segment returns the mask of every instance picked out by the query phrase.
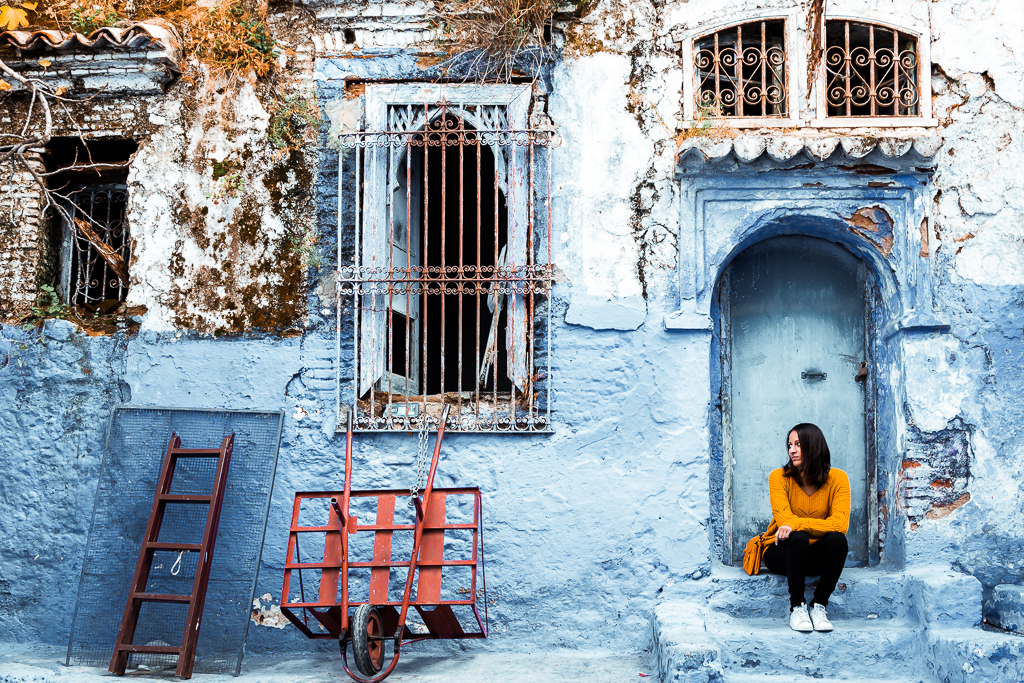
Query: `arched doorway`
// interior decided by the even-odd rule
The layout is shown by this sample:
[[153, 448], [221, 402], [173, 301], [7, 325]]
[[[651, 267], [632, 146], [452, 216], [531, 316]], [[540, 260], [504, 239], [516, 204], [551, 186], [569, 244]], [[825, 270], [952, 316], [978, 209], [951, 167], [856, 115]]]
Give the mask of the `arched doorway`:
[[869, 368], [872, 346], [869, 302], [873, 301], [873, 282], [865, 263], [840, 244], [809, 236], [785, 235], [758, 242], [735, 257], [721, 276], [718, 288], [721, 360], [724, 551], [727, 560], [739, 561], [746, 541], [766, 528], [771, 517], [767, 485], [768, 474], [787, 460], [784, 445], [787, 429], [801, 421], [820, 425], [830, 445], [833, 466], [845, 470], [850, 478], [853, 498], [850, 532], [850, 560], [860, 565], [869, 563], [869, 527], [878, 515], [867, 498], [874, 479], [869, 467], [871, 390], [862, 367]]

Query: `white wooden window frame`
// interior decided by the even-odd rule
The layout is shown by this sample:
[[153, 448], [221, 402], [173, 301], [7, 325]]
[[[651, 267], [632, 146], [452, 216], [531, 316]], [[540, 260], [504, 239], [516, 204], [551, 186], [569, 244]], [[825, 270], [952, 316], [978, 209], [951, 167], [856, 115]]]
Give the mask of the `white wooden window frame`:
[[[676, 34], [673, 39], [681, 44], [683, 79], [682, 105], [683, 115], [682, 128], [687, 129], [701, 125], [696, 119], [697, 113], [698, 75], [693, 63], [695, 43], [702, 38], [731, 27], [757, 21], [784, 20], [786, 41], [786, 73], [789, 104], [787, 117], [743, 117], [725, 116], [715, 118], [715, 124], [739, 129], [760, 128], [789, 128], [803, 125], [819, 128], [906, 128], [935, 127], [939, 122], [932, 117], [931, 90], [930, 28], [924, 24], [912, 26], [895, 23], [885, 18], [869, 14], [851, 15], [827, 13], [820, 27], [822, 51], [827, 50], [825, 28], [828, 21], [853, 21], [898, 31], [917, 39], [920, 98], [920, 117], [828, 117], [825, 99], [826, 74], [824, 60], [819, 61], [809, 92], [807, 80], [809, 33], [805, 12], [794, 9], [788, 12], [758, 13], [734, 16], [727, 21], [704, 24], [693, 30]], [[803, 119], [800, 114], [807, 111], [811, 118]], [[810, 99], [804, 95], [811, 92]]]
[[[530, 86], [502, 85], [400, 84], [371, 84], [366, 87], [365, 129], [371, 131], [386, 131], [388, 127], [388, 108], [395, 105], [434, 106], [445, 100], [451, 107], [475, 105], [497, 105], [505, 107], [509, 129], [526, 131], [529, 127]], [[387, 157], [368, 150], [364, 161], [363, 216], [356, 260], [365, 269], [389, 269], [388, 247], [389, 199], [392, 194], [387, 177]], [[387, 345], [382, 337], [388, 331], [387, 306], [384, 295], [364, 294], [361, 306], [363, 312], [359, 332], [359, 394], [363, 395], [376, 385], [379, 390], [408, 394], [412, 383], [423, 380], [392, 375], [386, 368]], [[530, 205], [526, 174], [528, 149], [522, 146], [511, 145], [511, 158], [505, 160], [504, 184], [507, 212], [507, 266], [525, 266], [527, 262], [527, 239]], [[528, 385], [527, 350], [527, 313], [523, 295], [510, 295], [506, 308], [508, 345], [506, 349], [511, 380], [518, 390], [524, 391]], [[411, 335], [419, 344], [409, 352], [418, 354], [424, 343], [418, 332], [411, 330]], [[477, 129], [482, 126], [468, 114], [465, 121]]]

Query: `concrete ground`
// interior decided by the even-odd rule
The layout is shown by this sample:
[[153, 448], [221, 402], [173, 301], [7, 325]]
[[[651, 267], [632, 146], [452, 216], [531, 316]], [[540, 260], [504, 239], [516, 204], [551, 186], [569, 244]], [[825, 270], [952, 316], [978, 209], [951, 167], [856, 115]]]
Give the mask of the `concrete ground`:
[[[459, 681], [490, 683], [564, 683], [568, 682], [599, 683], [657, 682], [658, 677], [646, 655], [613, 655], [602, 652], [585, 652], [574, 650], [550, 650], [534, 653], [457, 652], [451, 656], [417, 653], [414, 646], [403, 653], [395, 672], [386, 680], [395, 682], [452, 683]], [[116, 677], [100, 668], [64, 666], [66, 648], [38, 645], [7, 645], [0, 654], [0, 683], [111, 683]], [[213, 674], [195, 674], [192, 679], [197, 683], [264, 683], [341, 682], [349, 680], [337, 658], [296, 654], [295, 658], [284, 660], [249, 655], [243, 660], [241, 677]], [[135, 674], [124, 677], [139, 680], [178, 680], [171, 672]]]

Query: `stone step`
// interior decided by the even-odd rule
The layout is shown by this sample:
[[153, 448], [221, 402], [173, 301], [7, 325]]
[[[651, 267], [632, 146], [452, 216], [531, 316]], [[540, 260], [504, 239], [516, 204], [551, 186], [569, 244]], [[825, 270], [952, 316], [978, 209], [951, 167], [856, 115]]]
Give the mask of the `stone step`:
[[816, 677], [790, 675], [741, 674], [729, 672], [724, 675], [723, 683], [850, 683], [854, 681], [858, 683], [931, 683], [930, 679], [912, 678], [865, 678], [861, 676], [850, 678]]
[[929, 630], [924, 647], [924, 658], [934, 679], [938, 681], [956, 681], [960, 683], [1018, 683], [1024, 680], [1024, 637], [1013, 634], [976, 629], [938, 627]]
[[[739, 567], [728, 567], [720, 565], [713, 568], [712, 575], [699, 580], [685, 582], [676, 589], [681, 598], [697, 602], [712, 610], [736, 617], [785, 617], [789, 610], [788, 586], [785, 577], [764, 573], [750, 577]], [[906, 576], [901, 573], [893, 573], [871, 568], [847, 568], [843, 572], [836, 591], [830, 600], [829, 614], [841, 618], [866, 618], [872, 615], [881, 620], [906, 618], [910, 611]], [[817, 577], [808, 577], [806, 591], [809, 598], [817, 581]]]
[[781, 674], [861, 680], [866, 679], [899, 677], [907, 681], [921, 676], [917, 657], [923, 636], [920, 626], [901, 620], [833, 619], [835, 630], [830, 633], [799, 633], [789, 628], [788, 621], [781, 618], [733, 618], [721, 613], [708, 613], [705, 620], [707, 633], [718, 645], [723, 672]]

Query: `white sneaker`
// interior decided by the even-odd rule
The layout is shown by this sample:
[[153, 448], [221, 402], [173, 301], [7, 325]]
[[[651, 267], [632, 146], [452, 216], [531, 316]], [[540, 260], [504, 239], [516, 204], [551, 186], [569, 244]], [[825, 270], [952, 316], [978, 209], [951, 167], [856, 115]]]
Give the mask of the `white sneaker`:
[[790, 616], [790, 626], [794, 631], [809, 633], [813, 631], [814, 627], [809, 617], [806, 604], [802, 604], [792, 609]]
[[821, 632], [829, 632], [833, 630], [833, 626], [827, 616], [826, 609], [823, 605], [815, 603], [810, 610], [810, 619], [813, 625], [813, 630]]

